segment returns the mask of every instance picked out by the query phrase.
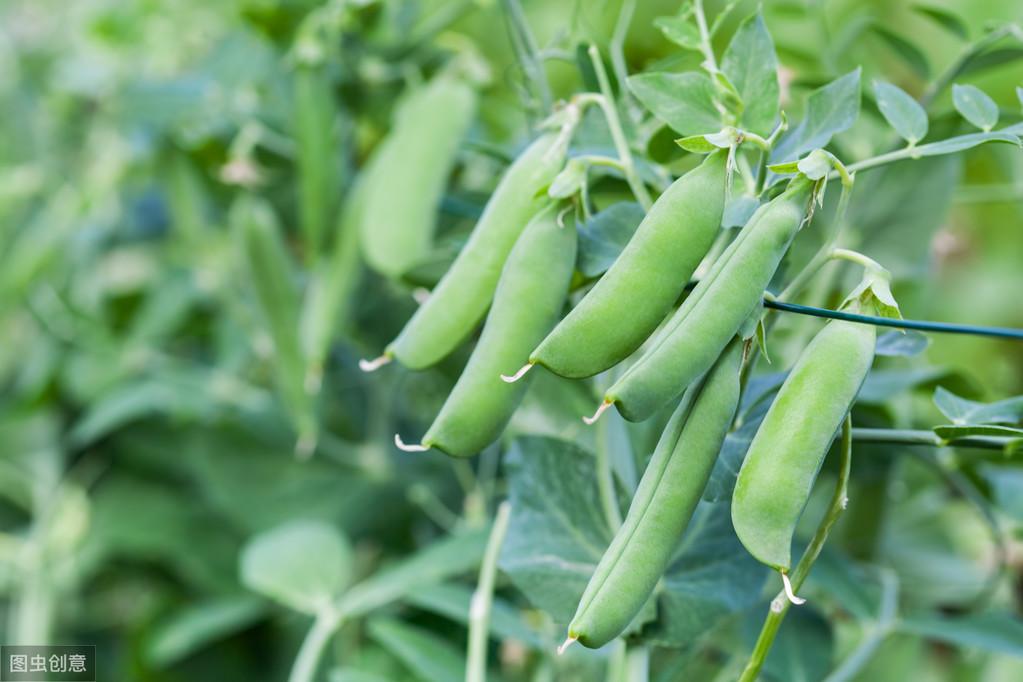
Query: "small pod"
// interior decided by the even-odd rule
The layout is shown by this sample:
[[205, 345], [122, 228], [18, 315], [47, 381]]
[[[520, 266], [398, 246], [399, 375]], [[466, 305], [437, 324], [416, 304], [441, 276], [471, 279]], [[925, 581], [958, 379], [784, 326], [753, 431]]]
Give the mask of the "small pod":
[[653, 592], [667, 565], [700, 500], [726, 435], [732, 423], [739, 399], [743, 343], [737, 338], [726, 350], [704, 379], [690, 387], [669, 422], [642, 477], [624, 523], [603, 556], [589, 582], [569, 627], [569, 641], [576, 640], [589, 648], [598, 648], [621, 634], [630, 624]]
[[468, 241], [448, 271], [385, 352], [385, 357], [393, 357], [410, 369], [422, 369], [432, 366], [448, 355], [464, 341], [484, 316], [491, 301], [506, 259], [526, 225], [544, 204], [540, 194], [564, 165], [567, 141], [555, 133], [542, 135], [528, 147], [504, 173]]
[[531, 354], [529, 363], [542, 365], [559, 375], [571, 378], [589, 377], [616, 365], [640, 346], [669, 312], [719, 233], [725, 197], [727, 150], [719, 150], [706, 158], [702, 164], [677, 180], [658, 198], [621, 254], [597, 283]]
[[470, 85], [443, 73], [408, 96], [402, 103], [394, 118], [394, 125], [368, 165], [367, 194], [360, 227], [362, 250], [369, 267], [389, 277], [399, 277], [427, 255], [432, 245], [436, 223], [437, 210], [456, 159], [457, 150], [475, 115], [477, 95]]
[[576, 229], [571, 225], [560, 226], [554, 207], [548, 207], [531, 220], [511, 251], [500, 277], [492, 307], [479, 340], [463, 372], [434, 422], [422, 440], [422, 446], [436, 448], [450, 455], [463, 457], [474, 455], [499, 437], [525, 394], [529, 382], [525, 380], [512, 385], [500, 379], [500, 372], [506, 367], [522, 363], [530, 351], [556, 323], [566, 300], [576, 258]]
[[792, 182], [787, 190], [757, 211], [740, 233], [654, 339], [649, 348], [606, 392], [603, 405], [615, 404], [622, 415], [632, 421], [642, 420], [664, 406], [698, 377], [710, 368], [724, 347], [754, 310], [804, 219], [813, 184], [800, 176]]
[[782, 386], [753, 439], [739, 473], [733, 495], [731, 511], [734, 528], [741, 542], [756, 559], [784, 574], [791, 569], [791, 546], [794, 529], [808, 499], [817, 474], [837, 432], [850, 409], [872, 363], [875, 349], [876, 330], [873, 326], [836, 320], [828, 323], [807, 346]]

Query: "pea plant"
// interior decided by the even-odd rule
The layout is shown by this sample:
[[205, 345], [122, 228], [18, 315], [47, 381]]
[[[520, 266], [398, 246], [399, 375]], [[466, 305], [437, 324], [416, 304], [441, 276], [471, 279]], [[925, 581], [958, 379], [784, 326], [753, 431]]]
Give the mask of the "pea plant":
[[1023, 677], [1023, 321], [1016, 295], [1023, 287], [1023, 20], [1017, 3], [710, 2], [472, 2], [460, 0], [109, 0], [71, 4], [64, 17], [31, 0], [12, 0], [0, 10], [0, 100], [11, 124], [0, 129], [0, 448], [0, 575], [7, 644], [96, 644], [99, 679], [379, 681], [1017, 680]]

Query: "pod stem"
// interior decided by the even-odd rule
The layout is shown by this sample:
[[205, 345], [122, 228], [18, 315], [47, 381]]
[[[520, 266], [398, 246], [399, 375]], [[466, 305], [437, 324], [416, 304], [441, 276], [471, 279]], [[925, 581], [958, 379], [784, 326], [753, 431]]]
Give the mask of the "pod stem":
[[529, 370], [533, 368], [533, 363], [527, 363], [512, 375], [507, 375], [501, 374], [500, 376], [503, 381], [507, 383], [514, 383], [523, 377]]
[[590, 425], [594, 424], [607, 409], [611, 406], [612, 402], [605, 399], [600, 405], [592, 416], [588, 417], [584, 416], [582, 419], [585, 424]]
[[828, 508], [809, 545], [791, 575], [791, 583], [787, 574], [781, 573], [786, 589], [778, 594], [772, 602], [755, 645], [754, 650], [738, 682], [755, 682], [770, 650], [782, 622], [795, 597], [795, 591], [799, 590], [820, 553], [831, 529], [847, 505], [847, 487], [851, 465], [852, 449], [852, 432], [851, 417], [847, 414], [842, 429], [838, 480]]
[[358, 365], [361, 371], [369, 373], [375, 371], [381, 367], [388, 364], [392, 361], [392, 357], [388, 353], [371, 360], [360, 359]]
[[566, 649], [577, 641], [577, 637], [569, 636], [562, 644], [557, 647], [557, 655], [559, 656], [563, 655]]
[[399, 434], [394, 434], [394, 443], [397, 448], [405, 452], [423, 452], [428, 451], [431, 447], [420, 444], [408, 444], [404, 443]]

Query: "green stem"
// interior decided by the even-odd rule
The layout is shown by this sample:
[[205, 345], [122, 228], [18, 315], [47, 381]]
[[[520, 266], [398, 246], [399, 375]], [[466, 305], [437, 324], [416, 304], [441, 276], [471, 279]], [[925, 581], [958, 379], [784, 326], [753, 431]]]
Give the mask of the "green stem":
[[597, 483], [600, 502], [605, 519], [612, 533], [616, 533], [621, 526], [623, 521], [615, 492], [613, 471], [611, 466], [609, 429], [611, 428], [613, 419], [606, 418], [598, 422], [596, 457]]
[[614, 101], [613, 94], [607, 74], [596, 46], [590, 45], [588, 52], [596, 74], [602, 97], [598, 98], [588, 98], [584, 101], [596, 101], [601, 107], [607, 121], [610, 132], [620, 160], [623, 166], [622, 170], [632, 191], [646, 211], [652, 206], [652, 200], [645, 186], [639, 177], [636, 168]]
[[498, 558], [508, 529], [511, 507], [507, 500], [498, 507], [495, 519], [481, 565], [477, 587], [470, 602], [468, 646], [465, 682], [485, 682], [486, 678], [488, 636]]
[[[792, 591], [798, 593], [823, 547], [833, 526], [846, 507], [847, 501], [847, 487], [851, 465], [852, 449], [852, 434], [851, 417], [847, 415], [843, 424], [841, 439], [839, 476], [835, 489], [827, 510], [815, 534], [799, 562], [791, 574]], [[752, 655], [740, 677], [738, 682], [754, 682], [763, 666], [779, 628], [791, 604], [783, 592], [778, 594], [772, 602]]]
[[649, 679], [649, 664], [650, 652], [648, 647], [643, 645], [637, 645], [633, 646], [628, 646], [626, 650], [626, 674], [625, 678], [626, 682], [647, 682]]
[[617, 81], [624, 101], [631, 102], [631, 94], [626, 85], [628, 74], [624, 53], [624, 45], [636, 6], [636, 0], [623, 0], [609, 46], [610, 57]]
[[514, 42], [521, 45], [520, 60], [532, 83], [538, 92], [544, 113], [550, 111], [552, 104], [552, 97], [550, 87], [538, 47], [530, 30], [519, 0], [503, 0], [504, 7], [512, 27], [513, 38], [518, 38]]
[[319, 613], [303, 641], [288, 678], [288, 682], [313, 682], [323, 652], [334, 633], [341, 624], [341, 616], [333, 609], [329, 608]]
[[713, 50], [708, 29], [702, 0], [695, 0], [693, 4], [694, 13], [700, 36], [700, 49], [704, 56], [707, 70], [714, 74], [719, 71], [716, 59]]

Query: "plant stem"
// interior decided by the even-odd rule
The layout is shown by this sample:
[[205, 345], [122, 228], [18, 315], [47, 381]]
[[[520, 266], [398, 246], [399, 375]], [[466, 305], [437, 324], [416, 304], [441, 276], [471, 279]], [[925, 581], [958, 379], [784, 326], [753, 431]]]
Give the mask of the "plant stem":
[[649, 679], [649, 648], [644, 645], [637, 645], [633, 646], [627, 646], [626, 653], [626, 671], [625, 682], [647, 682]]
[[326, 608], [318, 614], [314, 622], [303, 641], [288, 678], [288, 682], [313, 682], [322, 653], [334, 633], [340, 625], [342, 620], [339, 613], [334, 608]]
[[590, 45], [588, 52], [596, 74], [601, 91], [602, 97], [594, 99], [601, 107], [607, 121], [610, 132], [620, 160], [623, 166], [623, 171], [630, 188], [645, 210], [649, 210], [652, 205], [651, 197], [638, 175], [634, 161], [625, 136], [614, 100], [608, 76], [596, 46]]
[[707, 70], [713, 74], [719, 71], [715, 55], [714, 54], [706, 21], [702, 0], [694, 0], [693, 7], [696, 21], [700, 35], [700, 49], [704, 56]]
[[605, 519], [612, 533], [616, 533], [621, 526], [623, 521], [615, 492], [614, 479], [611, 463], [609, 436], [608, 432], [611, 427], [612, 419], [606, 418], [598, 422], [596, 457], [596, 464], [598, 492]]
[[636, 0], [623, 0], [609, 45], [611, 62], [624, 101], [631, 102], [631, 94], [626, 85], [628, 74], [624, 53], [624, 45], [636, 6]]
[[[834, 493], [827, 510], [815, 534], [799, 562], [791, 574], [792, 590], [798, 592], [824, 545], [833, 526], [846, 507], [847, 501], [847, 487], [851, 465], [852, 449], [852, 433], [851, 418], [848, 413], [843, 424], [841, 439], [839, 474]], [[770, 608], [750, 659], [740, 677], [738, 682], [754, 682], [758, 675], [770, 650], [782, 621], [791, 605], [783, 591], [772, 600]]]
[[513, 36], [513, 43], [521, 47], [519, 56], [523, 66], [538, 93], [544, 113], [550, 111], [552, 104], [552, 96], [546, 73], [540, 57], [538, 47], [530, 30], [524, 13], [518, 0], [503, 0], [503, 4], [510, 23]]
[[491, 612], [498, 559], [508, 528], [511, 508], [509, 502], [505, 501], [498, 508], [482, 561], [477, 586], [470, 603], [466, 682], [486, 682], [487, 648]]

